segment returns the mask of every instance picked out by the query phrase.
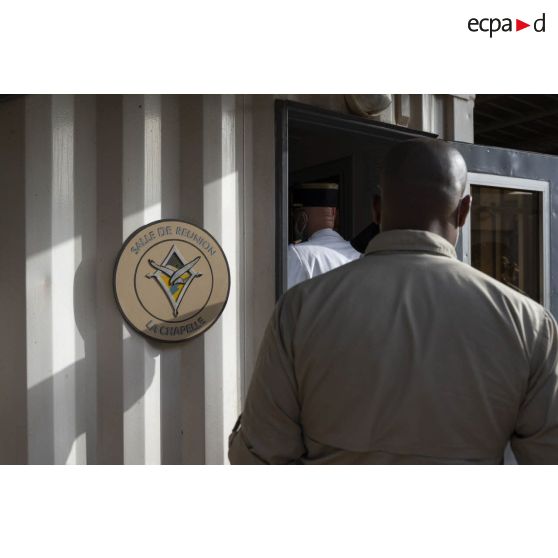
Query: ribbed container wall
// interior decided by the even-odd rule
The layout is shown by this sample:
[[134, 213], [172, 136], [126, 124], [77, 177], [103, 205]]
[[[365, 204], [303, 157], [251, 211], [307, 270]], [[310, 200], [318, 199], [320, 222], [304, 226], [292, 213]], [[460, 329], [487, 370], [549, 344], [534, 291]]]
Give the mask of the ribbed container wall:
[[[273, 224], [273, 100], [246, 96], [103, 95], [97, 96], [49, 95], [19, 97], [0, 104], [0, 186], [2, 254], [5, 267], [0, 279], [2, 306], [0, 368], [0, 462], [43, 464], [131, 464], [226, 463], [226, 440], [237, 416], [259, 339], [273, 306], [273, 277], [257, 281], [257, 276], [274, 269], [273, 237], [255, 240], [254, 227]], [[204, 335], [180, 344], [157, 344], [138, 335], [125, 324], [113, 299], [112, 280], [114, 263], [123, 241], [138, 227], [161, 218], [179, 218], [205, 228], [222, 244], [231, 269], [230, 301], [218, 322]], [[254, 155], [264, 142], [271, 153], [257, 160]], [[254, 176], [263, 180], [255, 193]]]

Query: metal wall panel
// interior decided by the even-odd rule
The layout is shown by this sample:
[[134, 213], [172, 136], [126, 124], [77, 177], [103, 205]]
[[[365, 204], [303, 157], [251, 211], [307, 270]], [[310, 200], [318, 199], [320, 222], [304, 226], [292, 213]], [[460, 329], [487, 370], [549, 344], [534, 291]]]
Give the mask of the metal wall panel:
[[[25, 96], [0, 104], [0, 154], [2, 166], [2, 234], [13, 241], [2, 250], [14, 273], [2, 278], [3, 306], [14, 318], [10, 329], [2, 322], [0, 461], [8, 463], [226, 463], [227, 438], [239, 412], [244, 384], [246, 321], [245, 275], [262, 274], [260, 263], [246, 263], [246, 228], [252, 231], [253, 214], [245, 216], [245, 107], [249, 104], [243, 96], [161, 96], [157, 95], [85, 96]], [[223, 246], [231, 267], [231, 293], [228, 305], [216, 325], [203, 336], [179, 345], [151, 343], [128, 328], [117, 310], [112, 291], [113, 266], [122, 242], [137, 228], [159, 218], [179, 218], [207, 228]], [[273, 307], [273, 292], [256, 293], [264, 301], [256, 312], [248, 301], [249, 313], [265, 324]], [[267, 208], [266, 224], [273, 220], [273, 207]], [[274, 187], [271, 181], [260, 188], [263, 194]], [[273, 111], [271, 98], [267, 111]]]

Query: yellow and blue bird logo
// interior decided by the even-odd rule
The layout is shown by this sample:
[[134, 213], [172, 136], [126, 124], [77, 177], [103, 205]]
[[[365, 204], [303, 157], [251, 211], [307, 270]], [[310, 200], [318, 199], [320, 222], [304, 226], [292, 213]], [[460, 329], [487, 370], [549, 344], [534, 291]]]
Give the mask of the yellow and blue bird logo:
[[146, 275], [146, 277], [156, 279], [166, 296], [173, 310], [174, 317], [178, 316], [179, 307], [189, 287], [195, 279], [203, 275], [195, 271], [194, 267], [199, 261], [201, 256], [196, 257], [190, 261], [185, 260], [174, 244], [170, 251], [160, 264], [150, 259], [149, 264], [156, 270]]

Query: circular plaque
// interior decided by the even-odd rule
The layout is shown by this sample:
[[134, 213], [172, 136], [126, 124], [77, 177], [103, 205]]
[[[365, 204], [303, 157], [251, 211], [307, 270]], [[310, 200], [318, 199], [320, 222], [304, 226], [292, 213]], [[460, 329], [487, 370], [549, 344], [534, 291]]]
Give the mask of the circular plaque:
[[222, 248], [207, 231], [189, 223], [177, 220], [161, 220], [143, 226], [130, 235], [120, 251], [114, 270], [114, 290], [117, 303], [126, 321], [138, 332], [153, 339], [168, 342], [180, 342], [197, 336], [212, 326], [221, 314], [226, 304], [230, 288], [230, 274], [228, 264]]

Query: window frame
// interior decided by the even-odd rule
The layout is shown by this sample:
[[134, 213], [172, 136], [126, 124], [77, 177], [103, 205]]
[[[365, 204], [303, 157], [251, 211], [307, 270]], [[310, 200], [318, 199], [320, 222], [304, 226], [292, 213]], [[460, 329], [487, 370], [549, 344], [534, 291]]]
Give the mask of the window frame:
[[[541, 218], [539, 225], [541, 264], [540, 275], [541, 279], [542, 305], [550, 310], [551, 295], [550, 287], [550, 181], [484, 173], [468, 172], [465, 195], [470, 195], [472, 185], [477, 186], [518, 190], [541, 193], [539, 207]], [[462, 229], [462, 239], [458, 254], [461, 260], [471, 266], [471, 214]]]

